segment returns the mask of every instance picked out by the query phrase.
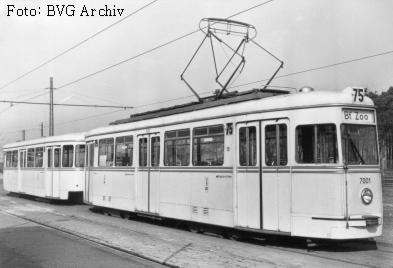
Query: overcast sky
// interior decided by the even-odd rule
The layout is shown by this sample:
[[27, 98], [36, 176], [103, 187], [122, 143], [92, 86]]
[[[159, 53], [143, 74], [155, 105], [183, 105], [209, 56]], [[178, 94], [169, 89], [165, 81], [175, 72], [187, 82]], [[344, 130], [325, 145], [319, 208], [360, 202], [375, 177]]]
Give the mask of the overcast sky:
[[[276, 0], [232, 18], [254, 25], [259, 30], [255, 40], [285, 62], [279, 75], [290, 73], [393, 50], [393, 0]], [[61, 86], [197, 29], [200, 19], [206, 17], [224, 18], [263, 2], [254, 0], [176, 0], [159, 0], [153, 4], [34, 72], [0, 90], [0, 100], [25, 100], [48, 91], [50, 75], [54, 77], [55, 87]], [[55, 134], [84, 131], [107, 124], [114, 120], [128, 117], [130, 113], [190, 101], [195, 98], [177, 99], [191, 94], [179, 76], [203, 37], [203, 33], [196, 33], [153, 52], [81, 81], [55, 91], [55, 102], [88, 104], [123, 105], [139, 107], [133, 110], [119, 111], [114, 109], [55, 107]], [[0, 1], [0, 87], [71, 47], [81, 41], [150, 2], [145, 0], [140, 0], [28, 1], [8, 1]], [[384, 90], [393, 85], [393, 53], [383, 56], [274, 80], [272, 85], [298, 88], [307, 84], [318, 90], [339, 91], [348, 86], [362, 86], [374, 90]], [[0, 146], [21, 139], [21, 129], [27, 129], [27, 139], [40, 137], [39, 125], [43, 121], [45, 126], [45, 135], [48, 135], [48, 106], [0, 104]], [[248, 43], [245, 54], [247, 62], [244, 71], [234, 85], [265, 79], [271, 75], [277, 67], [277, 63], [253, 45]], [[188, 75], [195, 84], [198, 92], [211, 92], [216, 88], [206, 81], [213, 70], [210, 50], [203, 51]], [[89, 9], [98, 9], [106, 7], [124, 9], [122, 16], [80, 16], [84, 5]], [[47, 4], [75, 5], [75, 16], [47, 16]], [[16, 8], [40, 8], [41, 15], [34, 16], [17, 16]], [[45, 94], [31, 101], [48, 101], [50, 94]], [[236, 89], [243, 90], [251, 89], [261, 84], [254, 84]], [[149, 106], [145, 105], [172, 99], [178, 100]], [[7, 4], [16, 5], [9, 17]]]

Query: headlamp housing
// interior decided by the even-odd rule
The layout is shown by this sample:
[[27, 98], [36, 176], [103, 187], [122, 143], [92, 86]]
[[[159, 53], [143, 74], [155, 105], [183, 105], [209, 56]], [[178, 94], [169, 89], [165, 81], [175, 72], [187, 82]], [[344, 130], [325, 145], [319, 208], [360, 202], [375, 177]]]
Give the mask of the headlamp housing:
[[364, 188], [361, 193], [361, 196], [362, 202], [366, 205], [372, 204], [371, 203], [373, 199], [373, 195], [372, 191], [368, 188]]

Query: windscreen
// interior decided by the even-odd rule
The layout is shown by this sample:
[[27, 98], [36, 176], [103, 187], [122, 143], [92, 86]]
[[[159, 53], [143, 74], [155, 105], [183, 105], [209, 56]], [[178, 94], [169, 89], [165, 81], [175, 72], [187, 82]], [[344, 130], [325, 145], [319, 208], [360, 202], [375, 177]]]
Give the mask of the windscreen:
[[378, 164], [378, 155], [377, 142], [376, 127], [372, 125], [364, 125], [346, 124], [342, 124], [341, 129], [342, 147], [344, 163], [351, 165], [371, 165]]

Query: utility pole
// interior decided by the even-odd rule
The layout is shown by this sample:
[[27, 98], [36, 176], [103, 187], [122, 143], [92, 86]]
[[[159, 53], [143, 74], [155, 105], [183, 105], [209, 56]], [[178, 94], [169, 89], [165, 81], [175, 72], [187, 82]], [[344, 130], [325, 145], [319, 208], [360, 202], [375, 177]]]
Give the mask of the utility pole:
[[44, 126], [42, 121], [41, 123], [41, 129], [40, 127], [41, 131], [41, 137], [44, 137]]
[[54, 113], [53, 96], [53, 77], [50, 77], [50, 88], [49, 86], [50, 94], [50, 107], [49, 124], [49, 136], [53, 136], [54, 134]]
[[22, 130], [22, 140], [23, 142], [26, 138], [26, 130]]

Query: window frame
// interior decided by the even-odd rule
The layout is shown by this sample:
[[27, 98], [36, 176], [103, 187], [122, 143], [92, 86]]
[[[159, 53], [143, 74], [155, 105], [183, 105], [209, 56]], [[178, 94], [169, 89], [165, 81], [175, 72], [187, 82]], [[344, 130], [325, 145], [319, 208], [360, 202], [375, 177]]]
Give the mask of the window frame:
[[380, 165], [382, 160], [380, 156], [379, 146], [378, 133], [378, 129], [377, 125], [373, 124], [363, 124], [345, 123], [341, 123], [339, 127], [339, 131], [340, 135], [339, 140], [340, 138], [340, 145], [342, 161], [344, 165], [355, 166], [359, 166], [359, 164], [350, 163], [346, 163], [344, 154], [343, 133], [342, 134], [343, 129], [342, 128], [347, 125], [348, 126], [349, 125], [366, 126], [370, 126], [374, 127], [376, 137], [375, 138], [376, 148], [376, 153], [377, 163], [369, 164], [360, 164], [363, 166], [373, 166]]
[[[87, 148], [86, 144], [75, 144], [74, 147], [74, 166], [77, 168], [84, 168], [86, 165], [86, 146]], [[81, 165], [77, 164], [79, 159], [78, 159], [81, 154], [82, 156], [83, 158], [83, 164]], [[84, 148], [83, 154], [82, 154], [78, 151], [78, 154], [77, 153], [77, 147], [79, 150], [82, 145]], [[78, 156], [77, 158], [77, 154]]]
[[[265, 123], [263, 131], [264, 133], [263, 148], [263, 152], [264, 154], [263, 161], [262, 165], [266, 167], [284, 167], [288, 166], [289, 160], [289, 147], [288, 145], [289, 139], [288, 140], [289, 134], [288, 136], [289, 129], [288, 124], [284, 122], [278, 122], [276, 123], [270, 122], [266, 124]], [[271, 163], [270, 166], [267, 161], [268, 161], [267, 154], [268, 153], [267, 148], [266, 142], [267, 140], [267, 131], [265, 130], [269, 127], [274, 127], [274, 135], [273, 139], [275, 142], [275, 148], [274, 148], [276, 156], [276, 158], [272, 165]], [[283, 159], [285, 159], [285, 158], [282, 158], [282, 148], [281, 146], [285, 143], [281, 143], [282, 135], [280, 134], [284, 132], [280, 129], [283, 125], [285, 128], [285, 137], [286, 155], [286, 160], [285, 164], [281, 164]]]
[[[107, 137], [109, 138], [104, 138], [98, 139], [98, 167], [103, 168], [111, 168], [115, 166], [115, 138], [113, 137]], [[108, 150], [107, 152], [108, 144], [110, 145], [111, 144], [112, 150], [111, 152], [112, 156], [111, 160], [108, 161], [108, 158], [106, 158], [105, 165], [101, 165], [100, 157], [104, 155], [107, 156], [108, 156]], [[105, 142], [105, 154], [101, 154], [101, 145], [103, 142], [104, 140]], [[107, 143], [110, 139], [112, 142], [113, 143]], [[109, 166], [108, 163], [108, 162], [110, 162]]]
[[[191, 129], [189, 128], [183, 128], [181, 129], [169, 130], [164, 132], [164, 150], [163, 155], [164, 153], [163, 164], [165, 166], [190, 166], [191, 162], [191, 143], [192, 139], [191, 134]], [[184, 165], [181, 164], [177, 165], [176, 157], [176, 153], [179, 147], [183, 147], [182, 146], [186, 147], [187, 146], [188, 147], [187, 160]], [[173, 142], [171, 152], [175, 154], [174, 157], [172, 154], [172, 159], [175, 160], [171, 163], [167, 163], [167, 143], [170, 143], [168, 142]], [[179, 138], [179, 133], [182, 131], [188, 131], [188, 136], [180, 136]], [[179, 141], [183, 141], [184, 140], [188, 141], [188, 144], [182, 145], [181, 143], [180, 145], [175, 142]], [[168, 133], [175, 133], [175, 137], [167, 137]], [[172, 163], [174, 162], [175, 164]], [[184, 162], [179, 162], [182, 163]]]
[[[237, 151], [238, 149], [237, 156], [237, 164], [241, 167], [258, 167], [259, 165], [259, 133], [259, 123], [257, 124], [243, 124], [238, 127], [238, 134], [237, 139], [238, 145]], [[249, 151], [250, 145], [250, 128], [255, 128], [255, 165], [250, 165], [250, 149]], [[246, 129], [245, 143], [247, 147], [246, 148], [246, 152], [244, 152], [246, 156], [246, 161], [242, 163], [242, 150], [241, 148], [242, 144], [241, 137], [241, 133], [242, 129]]]
[[[53, 168], [62, 168], [62, 146], [60, 147], [54, 147], [53, 150]], [[56, 155], [55, 153], [57, 150], [59, 153], [56, 159]], [[55, 161], [57, 158], [57, 162]]]
[[[334, 122], [323, 122], [325, 123], [320, 123], [302, 124], [296, 125], [294, 133], [295, 137], [295, 163], [299, 165], [324, 165], [322, 166], [329, 165], [337, 165], [341, 164], [340, 152], [339, 143], [341, 144], [341, 141], [339, 141], [339, 137], [341, 138], [341, 136], [339, 136], [338, 130], [338, 125]], [[299, 162], [298, 153], [298, 127], [302, 127], [300, 126], [313, 126], [314, 128], [314, 133], [316, 133], [315, 128], [315, 127], [322, 126], [334, 126], [335, 130], [335, 146], [336, 162], [328, 163], [330, 162], [312, 162], [314, 163], [306, 162]], [[314, 147], [314, 151], [313, 153], [315, 158], [316, 150]], [[317, 144], [317, 141], [314, 141], [314, 144]]]
[[[134, 153], [135, 147], [134, 140], [134, 135], [123, 135], [125, 136], [121, 136], [115, 137], [114, 150], [114, 166], [117, 167], [132, 167], [134, 163]], [[131, 152], [129, 157], [130, 159], [129, 163], [131, 164], [129, 165], [118, 165], [117, 162], [118, 156], [117, 158], [118, 150], [118, 144], [123, 144], [123, 146], [127, 145], [126, 151], [129, 150], [128, 145], [131, 144]], [[126, 142], [126, 138], [131, 138], [131, 142]], [[118, 142], [119, 139], [123, 139], [123, 142]]]
[[27, 166], [27, 151], [26, 149], [22, 149], [18, 151], [19, 153], [19, 168], [26, 168]]
[[[141, 167], [148, 167], [149, 163], [148, 159], [149, 157], [148, 150], [149, 150], [148, 146], [149, 140], [148, 141], [149, 137], [147, 136], [143, 137], [139, 137], [138, 140], [138, 166]], [[144, 155], [144, 157], [140, 157], [143, 155]]]
[[[12, 150], [11, 153], [12, 151], [11, 156], [11, 168], [18, 168], [18, 167], [19, 151], [17, 150]], [[16, 154], [16, 158], [15, 160], [15, 156]], [[16, 159], [16, 164], [15, 162]]]
[[[192, 158], [191, 163], [192, 161], [192, 166], [199, 166], [206, 167], [213, 166], [211, 167], [217, 166], [224, 166], [225, 160], [225, 128], [224, 124], [215, 124], [211, 125], [194, 127], [192, 130]], [[205, 138], [218, 137], [218, 136], [222, 137], [222, 162], [221, 164], [217, 164], [211, 165], [213, 164], [207, 165], [197, 164], [197, 160], [194, 159], [195, 146], [194, 144], [196, 139]], [[214, 133], [212, 134], [210, 133], [210, 129], [215, 127], [222, 127], [222, 132], [218, 133]], [[206, 128], [206, 134], [202, 134], [198, 135], [195, 134], [195, 131]]]
[[[34, 168], [35, 160], [35, 148], [31, 147], [29, 148], [27, 148], [26, 153], [27, 151], [26, 156], [26, 167], [29, 168]], [[29, 151], [31, 152], [32, 150], [32, 159], [33, 160], [29, 161]], [[30, 156], [31, 158], [31, 155]]]
[[[38, 146], [40, 147], [35, 147], [34, 150], [34, 168], [43, 168], [44, 166], [44, 147]], [[37, 158], [38, 153], [38, 149], [42, 150], [41, 151], [41, 156], [40, 161], [41, 159], [41, 164], [39, 167], [37, 164], [37, 160], [38, 162], [39, 158]]]
[[[154, 167], [155, 168], [160, 166], [161, 164], [161, 137], [159, 136], [150, 136], [150, 167]], [[153, 143], [153, 139], [158, 139], [158, 142], [154, 142]], [[154, 159], [158, 159], [158, 161], [153, 161]], [[156, 149], [158, 148], [158, 150], [156, 153], [155, 149]], [[156, 144], [158, 143], [158, 146]], [[153, 157], [155, 156], [156, 158]], [[149, 155], [148, 156], [149, 158]]]
[[[61, 147], [61, 152], [60, 163], [61, 161], [60, 167], [63, 168], [71, 168], [75, 167], [75, 158], [74, 156], [75, 152], [75, 148], [74, 144], [63, 144]], [[64, 166], [64, 154], [65, 152], [64, 147], [66, 147], [67, 146], [72, 146], [72, 155], [71, 153], [72, 159], [71, 166]], [[68, 158], [68, 163], [70, 162]]]
[[5, 167], [7, 168], [11, 168], [12, 164], [12, 151], [6, 151], [5, 154]]

